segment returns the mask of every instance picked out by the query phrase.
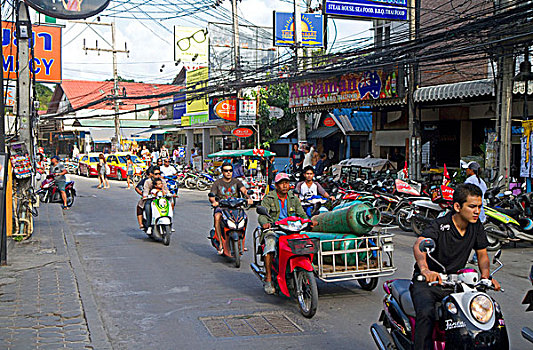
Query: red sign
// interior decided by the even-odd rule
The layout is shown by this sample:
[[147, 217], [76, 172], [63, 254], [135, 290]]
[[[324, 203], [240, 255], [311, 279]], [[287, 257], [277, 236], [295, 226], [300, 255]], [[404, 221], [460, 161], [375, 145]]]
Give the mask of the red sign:
[[325, 126], [330, 127], [334, 126], [335, 124], [335, 122], [333, 118], [331, 117], [329, 117], [325, 119], [323, 123], [324, 123]]
[[253, 135], [253, 130], [252, 130], [248, 128], [236, 128], [238, 129], [234, 129], [232, 133], [237, 137], [242, 137], [244, 138], [249, 137]]
[[263, 149], [253, 149], [253, 155], [256, 156], [264, 156], [265, 152], [265, 150]]
[[226, 120], [232, 121], [236, 121], [237, 111], [237, 101], [235, 100], [222, 100], [215, 105], [214, 110], [215, 114], [219, 117]]

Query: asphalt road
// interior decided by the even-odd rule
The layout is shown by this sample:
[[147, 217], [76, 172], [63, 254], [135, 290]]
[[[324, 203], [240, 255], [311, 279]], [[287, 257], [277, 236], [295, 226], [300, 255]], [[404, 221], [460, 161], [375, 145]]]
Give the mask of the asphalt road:
[[[241, 269], [234, 268], [230, 261], [218, 256], [206, 237], [212, 225], [212, 212], [208, 204], [206, 192], [181, 190], [174, 216], [176, 231], [168, 247], [150, 240], [138, 228], [134, 210], [139, 196], [132, 190], [126, 190], [124, 182], [111, 181], [111, 189], [105, 190], [96, 189], [97, 180], [72, 176], [79, 195], [73, 208], [64, 215], [74, 238], [81, 264], [87, 276], [99, 314], [110, 342], [115, 349], [135, 349], [151, 347], [157, 349], [251, 349], [302, 349], [375, 349], [368, 327], [379, 317], [383, 295], [381, 284], [372, 292], [363, 291], [356, 282], [319, 283], [319, 305], [315, 317], [309, 320], [299, 314], [295, 301], [279, 296], [268, 296], [263, 293], [262, 285], [249, 268], [252, 259], [251, 234], [256, 222], [256, 213], [250, 210], [247, 245], [249, 251], [244, 255]], [[502, 306], [513, 349], [528, 349], [532, 348], [520, 337], [520, 329], [525, 325], [533, 326], [533, 314], [526, 314], [521, 302], [525, 292], [532, 287], [526, 277], [533, 260], [533, 245], [521, 245], [516, 248], [505, 248], [501, 257], [506, 266], [496, 277], [505, 289], [505, 293], [495, 294]], [[216, 332], [224, 317], [227, 324], [241, 320], [232, 316], [243, 316], [249, 321], [259, 322], [281, 316], [285, 326], [273, 331], [273, 335], [251, 335], [242, 329], [242, 335], [229, 337], [214, 337], [204, 325], [210, 325]], [[396, 230], [395, 245], [396, 278], [409, 278], [412, 273], [413, 259], [411, 249], [415, 236]]]

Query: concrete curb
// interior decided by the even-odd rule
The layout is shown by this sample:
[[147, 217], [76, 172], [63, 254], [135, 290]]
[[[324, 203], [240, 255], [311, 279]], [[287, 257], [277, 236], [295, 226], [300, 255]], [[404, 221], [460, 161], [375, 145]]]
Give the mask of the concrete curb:
[[63, 213], [60, 213], [64, 225], [62, 225], [63, 229], [62, 231], [67, 253], [77, 281], [79, 293], [88, 327], [92, 346], [96, 349], [112, 349], [111, 343], [110, 343], [101, 318], [98, 311], [98, 308], [84, 269], [81, 263], [72, 232], [63, 215]]

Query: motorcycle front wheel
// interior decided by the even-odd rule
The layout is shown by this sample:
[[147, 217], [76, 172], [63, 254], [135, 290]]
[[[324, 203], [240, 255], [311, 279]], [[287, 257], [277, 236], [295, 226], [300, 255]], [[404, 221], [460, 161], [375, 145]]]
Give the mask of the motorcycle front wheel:
[[169, 225], [163, 225], [165, 226], [160, 226], [160, 233], [162, 237], [162, 241], [165, 246], [167, 246], [171, 243], [170, 242], [171, 229]]
[[235, 261], [234, 260], [235, 266], [236, 268], [240, 268], [241, 263], [240, 260], [240, 252], [239, 245], [240, 247], [239, 241], [232, 240], [233, 250], [234, 257]]
[[502, 244], [502, 242], [496, 237], [495, 237], [489, 233], [493, 230], [496, 231], [501, 231], [501, 230], [496, 224], [489, 222], [485, 222], [487, 223], [484, 223], [485, 232], [487, 232], [487, 238], [489, 245], [487, 248], [488, 251], [495, 251], [501, 248]]
[[191, 177], [190, 177], [185, 180], [184, 184], [187, 189], [196, 189], [197, 187], [195, 179]]
[[294, 272], [294, 280], [295, 286], [296, 296], [298, 303], [299, 308], [302, 315], [307, 318], [312, 318], [315, 314], [317, 309], [318, 303], [318, 291], [317, 287], [316, 280], [313, 273], [309, 271], [304, 270], [300, 268], [296, 268]]
[[407, 218], [408, 214], [409, 213], [405, 212], [410, 210], [410, 206], [408, 205], [404, 205], [406, 206], [401, 206], [398, 210], [396, 218], [399, 228], [406, 232], [412, 232], [411, 222]]

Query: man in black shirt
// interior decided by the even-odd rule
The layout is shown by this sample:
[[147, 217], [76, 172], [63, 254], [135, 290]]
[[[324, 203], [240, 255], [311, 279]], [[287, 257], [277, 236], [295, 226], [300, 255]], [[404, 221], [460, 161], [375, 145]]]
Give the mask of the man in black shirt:
[[[433, 327], [435, 320], [435, 304], [443, 299], [446, 295], [451, 294], [454, 290], [445, 289], [438, 285], [430, 287], [427, 283], [437, 281], [442, 282], [439, 273], [455, 274], [459, 270], [464, 268], [473, 248], [478, 256], [478, 263], [482, 279], [490, 279], [490, 262], [487, 252], [488, 241], [482, 224], [479, 220], [479, 216], [482, 205], [482, 193], [479, 187], [471, 184], [462, 184], [455, 189], [453, 197], [453, 212], [441, 218], [435, 219], [423, 232], [416, 242], [413, 248], [416, 261], [411, 294], [416, 314], [415, 340], [414, 349], [433, 349], [432, 338]], [[436, 244], [436, 249], [431, 255], [444, 266], [447, 271], [444, 271], [435, 263], [431, 259], [427, 259], [427, 253], [419, 251], [419, 243], [426, 238], [432, 238]], [[496, 290], [500, 290], [500, 284], [493, 278], [492, 283]], [[421, 283], [415, 278], [419, 275], [423, 275], [427, 281]]]
[[293, 150], [290, 154], [290, 159], [289, 159], [291, 166], [291, 171], [294, 173], [300, 171], [301, 171], [304, 159], [304, 153], [300, 150], [299, 149], [298, 144], [294, 144], [293, 146]]

